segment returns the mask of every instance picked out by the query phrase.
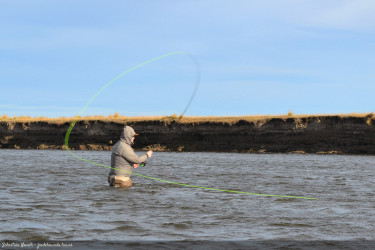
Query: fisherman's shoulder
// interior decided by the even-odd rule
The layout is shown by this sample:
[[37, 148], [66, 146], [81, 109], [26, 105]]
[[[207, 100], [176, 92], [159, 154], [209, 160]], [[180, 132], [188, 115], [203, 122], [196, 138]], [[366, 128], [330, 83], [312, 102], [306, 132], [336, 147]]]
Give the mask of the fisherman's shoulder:
[[126, 143], [121, 140], [117, 141], [113, 147], [113, 150], [117, 151], [121, 149], [124, 149], [127, 145]]
[[126, 150], [127, 150], [131, 149], [132, 151], [132, 147], [125, 142], [120, 140], [120, 141], [117, 142], [114, 147], [119, 148]]

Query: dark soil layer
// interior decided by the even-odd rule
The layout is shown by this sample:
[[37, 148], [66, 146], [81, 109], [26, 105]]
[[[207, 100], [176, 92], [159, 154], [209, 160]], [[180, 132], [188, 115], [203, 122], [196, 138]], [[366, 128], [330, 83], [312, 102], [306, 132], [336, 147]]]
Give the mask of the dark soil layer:
[[[375, 127], [373, 123], [373, 117], [308, 116], [295, 118], [273, 118], [261, 121], [253, 121], [239, 120], [235, 122], [203, 122], [153, 121], [126, 122], [140, 134], [136, 139], [135, 149], [143, 150], [152, 149], [156, 151], [202, 151], [235, 152], [316, 153], [370, 154], [375, 154]], [[36, 121], [23, 122], [9, 121], [0, 121], [0, 148], [43, 149], [58, 149], [65, 148], [64, 141], [70, 123], [59, 123]], [[78, 121], [73, 128], [69, 140], [69, 147], [73, 149], [90, 150], [110, 150], [120, 137], [124, 122], [94, 120], [90, 121]]]

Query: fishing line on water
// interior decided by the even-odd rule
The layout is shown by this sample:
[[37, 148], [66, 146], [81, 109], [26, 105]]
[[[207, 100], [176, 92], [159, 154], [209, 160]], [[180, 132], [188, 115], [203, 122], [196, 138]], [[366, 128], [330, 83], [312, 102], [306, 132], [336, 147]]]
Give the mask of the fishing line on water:
[[162, 182], [183, 186], [187, 187], [196, 188], [207, 190], [234, 193], [254, 195], [260, 196], [275, 197], [316, 200], [318, 198], [314, 198], [299, 196], [277, 195], [267, 194], [246, 192], [240, 191], [220, 189], [198, 186], [182, 183], [175, 182], [162, 179], [139, 174], [130, 172], [123, 170], [118, 169], [102, 164], [90, 161], [79, 156], [73, 153], [69, 147], [69, 138], [73, 128], [83, 113], [96, 98], [108, 87], [113, 83], [124, 76], [133, 71], [141, 67], [151, 63], [173, 55], [180, 54], [186, 55], [191, 58], [196, 67], [196, 77], [194, 89], [188, 103], [183, 111], [181, 115], [185, 114], [192, 102], [197, 92], [200, 82], [200, 67], [198, 61], [190, 54], [186, 52], [173, 52], [149, 60], [139, 64], [123, 72], [108, 82], [102, 87], [94, 94], [80, 111], [73, 121], [70, 125], [65, 136], [65, 146], [67, 151], [73, 156], [78, 159], [95, 165], [117, 170], [128, 173], [145, 178]]

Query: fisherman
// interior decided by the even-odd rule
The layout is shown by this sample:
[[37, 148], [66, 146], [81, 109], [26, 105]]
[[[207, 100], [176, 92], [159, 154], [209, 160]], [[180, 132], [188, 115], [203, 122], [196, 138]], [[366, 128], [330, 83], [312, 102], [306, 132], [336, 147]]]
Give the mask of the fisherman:
[[129, 126], [125, 126], [122, 133], [119, 141], [114, 145], [111, 156], [111, 169], [108, 178], [108, 182], [110, 186], [123, 187], [128, 187], [132, 186], [132, 182], [130, 178], [133, 168], [137, 168], [140, 164], [145, 162], [147, 158], [151, 157], [154, 151], [147, 151], [146, 155], [139, 156], [135, 154], [133, 149], [131, 146], [134, 142], [136, 134], [133, 128]]

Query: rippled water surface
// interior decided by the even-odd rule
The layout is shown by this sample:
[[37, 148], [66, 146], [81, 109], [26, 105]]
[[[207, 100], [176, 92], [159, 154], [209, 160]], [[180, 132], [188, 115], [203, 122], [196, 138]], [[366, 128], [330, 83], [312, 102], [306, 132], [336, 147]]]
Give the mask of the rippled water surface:
[[[107, 180], [109, 169], [78, 160], [65, 151], [53, 150], [0, 150], [1, 173], [0, 178], [0, 236], [2, 240], [110, 240], [114, 241], [133, 240], [327, 240], [375, 240], [375, 156], [311, 155], [273, 154], [189, 153], [156, 153], [144, 168], [136, 168], [135, 173], [192, 185], [257, 193], [311, 197], [319, 199], [315, 200], [257, 196], [246, 194], [230, 193], [185, 187], [148, 179], [133, 175], [134, 186], [127, 189], [108, 187]], [[78, 156], [103, 164], [110, 164], [110, 151], [77, 151]]]

